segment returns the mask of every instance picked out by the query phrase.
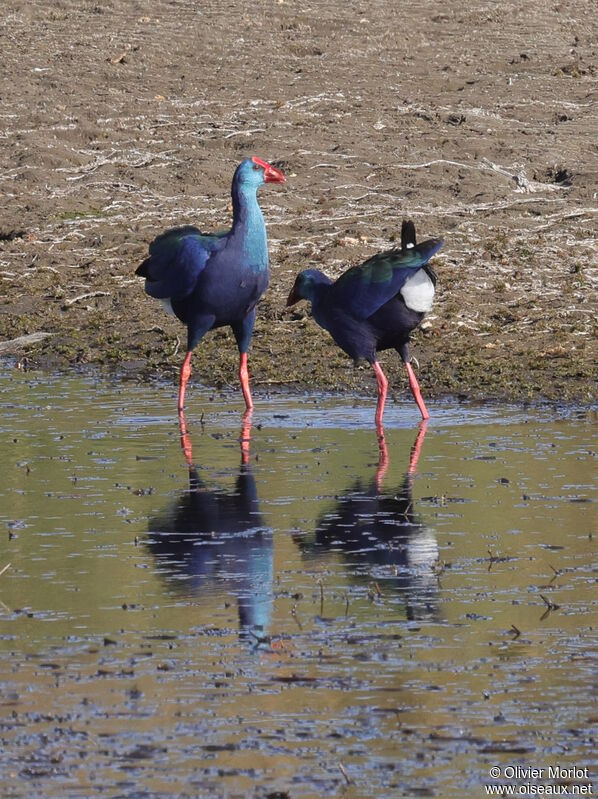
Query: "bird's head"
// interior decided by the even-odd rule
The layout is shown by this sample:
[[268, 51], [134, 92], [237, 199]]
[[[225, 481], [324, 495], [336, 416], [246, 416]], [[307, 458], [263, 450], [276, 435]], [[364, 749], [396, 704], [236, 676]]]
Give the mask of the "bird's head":
[[319, 287], [326, 285], [330, 285], [331, 280], [318, 270], [314, 269], [310, 269], [302, 271], [298, 274], [287, 300], [286, 306], [289, 307], [304, 299], [313, 302], [314, 298]]
[[286, 178], [281, 170], [257, 157], [253, 157], [244, 160], [237, 168], [233, 181], [246, 186], [252, 186], [256, 188], [265, 182], [282, 183], [286, 182]]

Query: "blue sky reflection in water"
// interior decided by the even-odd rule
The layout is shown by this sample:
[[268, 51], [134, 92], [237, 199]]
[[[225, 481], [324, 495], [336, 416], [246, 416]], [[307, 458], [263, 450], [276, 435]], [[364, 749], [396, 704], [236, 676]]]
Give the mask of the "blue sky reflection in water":
[[516, 763], [524, 767], [575, 766], [597, 772], [597, 487], [595, 417], [587, 411], [435, 404], [425, 430], [410, 399], [389, 403], [385, 417], [387, 452], [380, 450], [372, 424], [373, 400], [330, 397], [257, 396], [249, 446], [237, 396], [193, 390], [187, 410], [189, 452], [182, 452], [171, 387], [6, 371], [0, 377], [1, 523], [5, 531], [0, 574], [1, 776], [5, 796], [266, 796], [275, 792], [296, 796], [482, 795], [491, 767]]

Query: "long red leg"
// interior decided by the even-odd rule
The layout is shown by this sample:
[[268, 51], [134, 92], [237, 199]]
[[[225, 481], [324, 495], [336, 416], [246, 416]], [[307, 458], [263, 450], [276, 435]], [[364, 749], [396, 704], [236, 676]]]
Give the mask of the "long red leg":
[[253, 409], [253, 405], [249, 382], [248, 363], [248, 358], [247, 353], [241, 353], [239, 365], [239, 377], [246, 405], [247, 412]]
[[184, 409], [184, 402], [187, 383], [191, 373], [191, 367], [190, 363], [192, 355], [192, 351], [188, 351], [181, 367], [178, 402], [178, 410], [179, 414], [182, 414]]
[[372, 365], [376, 375], [378, 387], [378, 399], [375, 418], [376, 427], [382, 426], [382, 421], [386, 399], [388, 386], [388, 381], [378, 361], [374, 361]]
[[429, 419], [430, 417], [423, 400], [418, 382], [411, 365], [409, 362], [405, 362], [405, 366], [408, 374], [409, 382], [412, 393], [424, 420]]

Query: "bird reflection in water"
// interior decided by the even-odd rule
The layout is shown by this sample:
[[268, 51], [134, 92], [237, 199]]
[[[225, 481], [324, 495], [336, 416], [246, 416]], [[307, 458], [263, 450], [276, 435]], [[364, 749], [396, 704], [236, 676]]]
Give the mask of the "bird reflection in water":
[[226, 596], [229, 592], [236, 598], [241, 635], [256, 646], [269, 645], [268, 630], [272, 608], [273, 554], [272, 531], [263, 526], [255, 481], [250, 464], [251, 413], [247, 412], [243, 418], [240, 441], [241, 461], [233, 488], [206, 486], [193, 462], [192, 445], [184, 415], [180, 415], [181, 446], [189, 469], [189, 489], [161, 514], [150, 520], [148, 546], [159, 565], [161, 574], [169, 583], [178, 585], [180, 590], [200, 596], [220, 591]]
[[306, 558], [316, 556], [323, 550], [339, 552], [362, 573], [364, 566], [368, 567], [369, 579], [374, 579], [383, 591], [399, 592], [404, 598], [407, 618], [411, 620], [435, 619], [437, 612], [438, 579], [437, 575], [438, 547], [434, 533], [425, 527], [413, 509], [413, 482], [426, 433], [427, 421], [423, 420], [411, 451], [408, 468], [396, 493], [383, 491], [383, 483], [390, 464], [386, 441], [382, 427], [378, 426], [379, 460], [375, 476], [368, 487], [359, 480], [339, 498], [333, 510], [323, 513], [318, 520], [314, 537], [298, 542]]

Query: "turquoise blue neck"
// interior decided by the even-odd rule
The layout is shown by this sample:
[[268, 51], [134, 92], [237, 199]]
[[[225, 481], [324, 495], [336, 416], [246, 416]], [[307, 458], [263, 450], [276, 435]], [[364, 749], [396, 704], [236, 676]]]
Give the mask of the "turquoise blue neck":
[[240, 243], [248, 264], [257, 269], [268, 268], [267, 235], [263, 216], [257, 200], [257, 190], [255, 186], [242, 185], [232, 187], [233, 217], [232, 238]]

